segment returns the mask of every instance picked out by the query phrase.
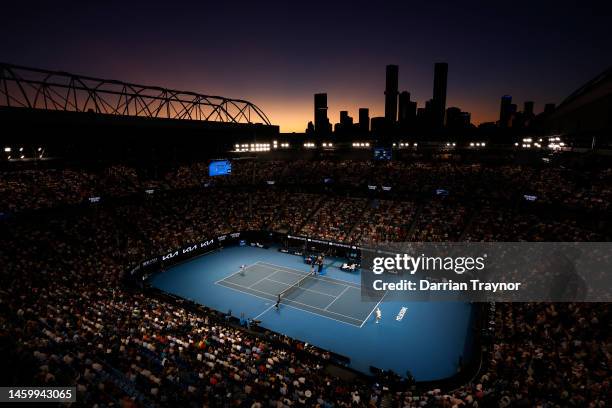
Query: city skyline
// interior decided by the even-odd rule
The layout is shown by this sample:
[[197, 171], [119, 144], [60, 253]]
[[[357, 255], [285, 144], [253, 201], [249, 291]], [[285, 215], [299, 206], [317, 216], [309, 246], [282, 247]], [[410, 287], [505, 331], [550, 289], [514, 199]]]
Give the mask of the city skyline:
[[[400, 66], [399, 91], [407, 90], [420, 109], [432, 96], [434, 62], [447, 62], [449, 66], [446, 107], [458, 107], [471, 114], [472, 123], [493, 122], [499, 118], [499, 99], [507, 93], [521, 106], [524, 101], [535, 101], [535, 113], [542, 112], [546, 103], [560, 103], [566, 96], [612, 64], [612, 58], [608, 52], [611, 30], [606, 22], [609, 6], [602, 3], [598, 13], [593, 13], [593, 4], [588, 7], [573, 3], [534, 4], [517, 2], [512, 8], [474, 3], [459, 4], [439, 2], [434, 5], [389, 3], [383, 9], [364, 2], [294, 5], [272, 2], [261, 5], [245, 4], [237, 14], [234, 6], [220, 4], [166, 8], [149, 2], [147, 7], [109, 2], [103, 6], [90, 4], [63, 9], [55, 4], [45, 4], [33, 11], [24, 5], [9, 4], [8, 36], [3, 39], [2, 61], [17, 64], [249, 100], [261, 107], [282, 132], [303, 132], [312, 118], [312, 94], [327, 93], [329, 122], [336, 123], [342, 110], [357, 119], [359, 108], [368, 107], [370, 117], [384, 116], [385, 65]], [[562, 30], [571, 24], [574, 30]]]

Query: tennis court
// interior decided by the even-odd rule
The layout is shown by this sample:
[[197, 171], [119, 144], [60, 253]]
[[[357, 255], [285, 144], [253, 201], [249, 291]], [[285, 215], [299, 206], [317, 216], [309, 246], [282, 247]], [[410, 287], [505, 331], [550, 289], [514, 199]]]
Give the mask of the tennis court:
[[[333, 264], [333, 258], [328, 258], [322, 275], [308, 276], [310, 269], [302, 257], [281, 252], [276, 248], [267, 249], [248, 246], [234, 246], [193, 258], [175, 265], [152, 276], [149, 281], [153, 287], [237, 318], [260, 320], [262, 328], [294, 338], [341, 355], [350, 359], [350, 367], [368, 374], [371, 366], [403, 373], [409, 370], [420, 382], [449, 377], [457, 372], [459, 357], [467, 358], [471, 331], [470, 321], [472, 305], [458, 302], [406, 302], [388, 293], [379, 304], [375, 298], [371, 301], [362, 300], [359, 274], [347, 273]], [[378, 303], [383, 319], [376, 325], [374, 315]], [[275, 306], [278, 294], [284, 292], [278, 311]], [[243, 273], [239, 272], [241, 265], [247, 265]], [[300, 281], [299, 287], [292, 287]]]
[[216, 284], [272, 302], [268, 308], [258, 315], [256, 319], [261, 317], [273, 309], [279, 295], [281, 296], [280, 313], [286, 307], [298, 309], [344, 323], [359, 327], [363, 326], [384, 296], [371, 302], [364, 302], [361, 297], [360, 286], [355, 283], [339, 280], [323, 276], [309, 274], [299, 270], [264, 262], [257, 262], [238, 271], [227, 277], [216, 282]]

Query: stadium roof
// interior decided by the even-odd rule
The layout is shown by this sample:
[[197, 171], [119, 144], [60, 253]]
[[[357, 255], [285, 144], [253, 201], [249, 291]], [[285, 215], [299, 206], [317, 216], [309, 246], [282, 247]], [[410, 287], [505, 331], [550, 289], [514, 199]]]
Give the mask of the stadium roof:
[[271, 125], [270, 120], [261, 109], [249, 101], [218, 96], [207, 95], [188, 91], [181, 91], [154, 86], [140, 85], [121, 81], [96, 78], [64, 72], [24, 67], [0, 62], [0, 107], [20, 107], [34, 109], [77, 112], [91, 112], [110, 115], [133, 116], [163, 119], [192, 120], [197, 121], [252, 124], [257, 123]]

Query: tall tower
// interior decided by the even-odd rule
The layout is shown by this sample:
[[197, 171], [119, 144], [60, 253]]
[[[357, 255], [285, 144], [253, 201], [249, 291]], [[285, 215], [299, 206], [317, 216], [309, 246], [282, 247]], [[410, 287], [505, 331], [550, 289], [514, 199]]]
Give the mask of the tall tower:
[[328, 133], [329, 129], [329, 121], [327, 115], [327, 93], [318, 93], [314, 95], [314, 118], [315, 122], [314, 125], [314, 129], [316, 133], [323, 134]]
[[512, 99], [511, 95], [503, 95], [501, 98], [499, 124], [500, 127], [505, 128], [509, 127], [510, 122], [511, 112]]
[[386, 76], [385, 99], [385, 118], [388, 123], [395, 123], [397, 120], [397, 109], [398, 87], [398, 65], [386, 65]]
[[435, 63], [434, 72], [433, 101], [432, 99], [432, 117], [434, 128], [440, 128], [444, 127], [444, 123], [446, 107], [447, 80], [448, 70], [448, 63]]
[[369, 130], [369, 124], [370, 120], [369, 115], [369, 109], [367, 108], [359, 108], [359, 129], [362, 131], [368, 132]]

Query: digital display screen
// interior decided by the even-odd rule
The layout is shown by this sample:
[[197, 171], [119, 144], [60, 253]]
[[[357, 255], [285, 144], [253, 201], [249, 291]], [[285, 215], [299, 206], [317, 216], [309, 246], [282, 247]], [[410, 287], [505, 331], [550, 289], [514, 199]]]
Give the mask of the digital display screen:
[[375, 148], [374, 151], [374, 160], [391, 160], [392, 156], [392, 152], [390, 148]]
[[227, 175], [231, 174], [231, 168], [232, 170], [231, 162], [227, 160], [220, 160], [218, 161], [212, 161], [209, 166], [209, 176], [218, 176]]

